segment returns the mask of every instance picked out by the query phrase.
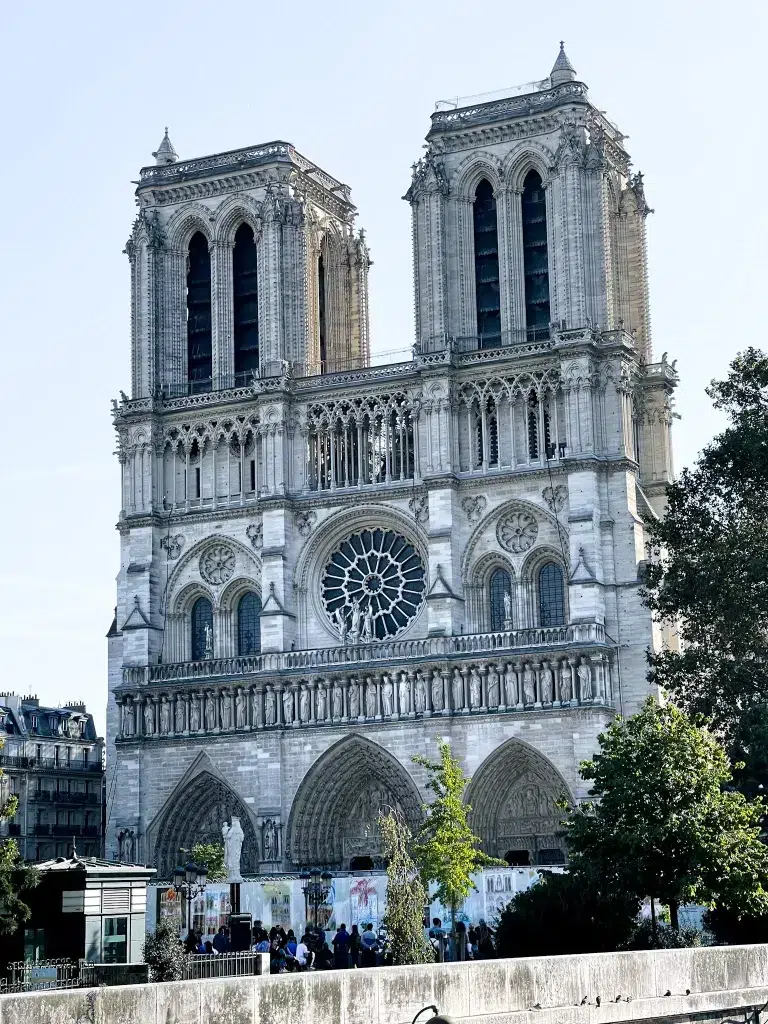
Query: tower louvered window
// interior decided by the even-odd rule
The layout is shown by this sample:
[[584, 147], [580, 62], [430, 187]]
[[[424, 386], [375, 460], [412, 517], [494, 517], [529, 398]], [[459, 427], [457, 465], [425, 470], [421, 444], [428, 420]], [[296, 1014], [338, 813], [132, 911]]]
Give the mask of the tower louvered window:
[[247, 383], [252, 373], [259, 370], [259, 338], [257, 272], [257, 249], [252, 229], [246, 224], [242, 224], [237, 230], [233, 255], [233, 310], [234, 332], [234, 360], [237, 387]]
[[524, 261], [526, 321], [528, 341], [549, 337], [550, 309], [548, 266], [547, 226], [545, 194], [540, 175], [532, 169], [525, 178], [522, 200], [522, 230]]
[[554, 562], [548, 562], [541, 569], [539, 573], [539, 602], [540, 624], [543, 628], [565, 624], [565, 608], [563, 574], [562, 568]]
[[258, 594], [249, 591], [240, 600], [238, 607], [238, 655], [260, 654], [260, 626], [261, 600]]
[[480, 348], [492, 348], [501, 345], [500, 297], [497, 214], [496, 201], [491, 184], [486, 178], [477, 185], [474, 206], [474, 245], [478, 344]]
[[207, 240], [202, 233], [198, 232], [190, 240], [188, 254], [187, 292], [188, 379], [191, 393], [210, 391], [212, 384], [212, 333], [211, 310], [211, 274], [210, 257]]

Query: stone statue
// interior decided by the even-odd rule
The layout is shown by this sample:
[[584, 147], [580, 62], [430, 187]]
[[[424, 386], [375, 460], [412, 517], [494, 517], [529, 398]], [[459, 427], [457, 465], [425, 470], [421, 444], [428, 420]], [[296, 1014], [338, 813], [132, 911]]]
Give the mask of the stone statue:
[[505, 589], [503, 596], [504, 615], [505, 619], [504, 623], [505, 629], [511, 622], [511, 616], [512, 608], [511, 595], [509, 591]]
[[229, 693], [225, 693], [222, 697], [221, 704], [221, 725], [223, 730], [229, 730], [232, 725], [231, 714], [232, 716], [231, 700], [231, 696]]
[[133, 735], [134, 725], [134, 711], [132, 703], [128, 702], [122, 705], [122, 736], [129, 737]]
[[341, 646], [346, 645], [347, 639], [347, 623], [341, 607], [337, 608], [333, 614], [334, 622], [339, 635], [339, 639]]
[[492, 664], [489, 668], [487, 688], [487, 703], [489, 708], [495, 708], [499, 706], [500, 702], [500, 678], [498, 670], [496, 666]]
[[363, 642], [370, 642], [373, 638], [373, 613], [370, 602], [365, 611], [363, 619], [362, 638]]
[[201, 714], [200, 701], [197, 695], [193, 695], [191, 702], [190, 713], [190, 730], [197, 733], [200, 729], [201, 721]]
[[512, 664], [507, 664], [504, 676], [505, 699], [507, 707], [514, 707], [517, 702], [517, 690], [515, 673]]
[[366, 718], [374, 718], [376, 714], [377, 692], [376, 684], [371, 677], [367, 677], [365, 697]]
[[549, 666], [549, 663], [545, 662], [540, 680], [541, 700], [543, 704], [550, 704], [553, 702], [554, 682], [553, 674]]
[[383, 678], [382, 693], [382, 712], [384, 717], [390, 717], [393, 713], [393, 684], [390, 676], [386, 674]]
[[206, 697], [205, 706], [205, 726], [207, 731], [211, 731], [217, 728], [218, 724], [217, 720], [216, 705], [216, 701], [214, 696], [210, 694]]
[[438, 669], [434, 669], [432, 675], [431, 690], [432, 706], [433, 712], [442, 711], [444, 702], [443, 685], [443, 681], [440, 673]]
[[321, 681], [317, 684], [316, 695], [316, 715], [318, 723], [326, 720], [326, 690], [325, 683]]
[[246, 724], [246, 700], [245, 691], [241, 689], [238, 689], [235, 701], [235, 711], [236, 729], [244, 728]]
[[350, 637], [353, 643], [356, 643], [360, 637], [360, 625], [362, 612], [361, 611], [360, 604], [357, 598], [354, 598], [352, 602], [351, 627], [350, 632]]
[[213, 629], [207, 622], [204, 627], [205, 640], [204, 653], [204, 659], [208, 660], [213, 658]]
[[571, 668], [568, 662], [563, 662], [560, 672], [560, 699], [563, 703], [572, 701], [572, 675]]
[[338, 682], [336, 682], [333, 687], [332, 708], [332, 715], [335, 720], [341, 720], [343, 716], [343, 694], [342, 685]]
[[257, 728], [261, 726], [261, 713], [260, 694], [258, 691], [254, 691], [251, 696], [251, 705], [252, 725]]
[[586, 659], [582, 658], [578, 667], [578, 672], [580, 695], [580, 700], [589, 700], [593, 699], [592, 675], [591, 668]]
[[178, 734], [184, 732], [185, 724], [184, 703], [183, 698], [177, 696], [176, 700], [175, 715], [175, 730]]
[[426, 710], [426, 686], [422, 672], [418, 669], [415, 687], [415, 712], [423, 714]]
[[523, 674], [523, 686], [524, 702], [526, 705], [535, 703], [536, 699], [535, 676], [529, 663], [525, 663]]
[[481, 707], [482, 699], [482, 683], [477, 666], [471, 667], [470, 684], [470, 705], [473, 710]]
[[349, 687], [349, 712], [350, 718], [357, 718], [360, 714], [360, 697], [358, 683], [354, 680]]
[[282, 696], [283, 714], [285, 724], [288, 725], [292, 724], [294, 715], [294, 697], [291, 689], [285, 689]]
[[458, 668], [454, 668], [452, 680], [452, 692], [453, 710], [458, 711], [462, 710], [464, 706], [464, 681]]
[[300, 701], [300, 718], [303, 723], [308, 723], [310, 718], [310, 691], [306, 686], [301, 688]]
[[399, 706], [400, 714], [403, 715], [410, 713], [410, 686], [406, 672], [401, 672], [400, 675], [398, 696], [399, 698]]
[[222, 826], [222, 834], [224, 845], [224, 856], [227, 875], [227, 882], [231, 884], [243, 882], [240, 867], [241, 852], [244, 839], [244, 833], [241, 826], [239, 817], [233, 815], [231, 825], [224, 822]]
[[276, 723], [276, 696], [273, 690], [266, 690], [265, 699], [265, 722], [266, 726], [274, 726]]
[[263, 860], [273, 862], [278, 861], [278, 831], [276, 823], [273, 819], [267, 819], [264, 824], [263, 829]]
[[171, 732], [172, 722], [171, 707], [166, 696], [163, 696], [161, 700], [160, 719], [160, 730], [162, 734], [167, 735]]
[[144, 725], [144, 734], [150, 736], [154, 734], [154, 714], [152, 704], [148, 699], [144, 705], [143, 715]]

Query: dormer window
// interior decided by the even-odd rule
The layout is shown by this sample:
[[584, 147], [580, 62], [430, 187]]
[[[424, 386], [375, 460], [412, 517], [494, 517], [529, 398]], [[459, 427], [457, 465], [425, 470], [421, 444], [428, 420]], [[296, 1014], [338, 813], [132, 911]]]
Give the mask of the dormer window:
[[38, 728], [38, 715], [31, 715], [31, 729], [35, 732]]

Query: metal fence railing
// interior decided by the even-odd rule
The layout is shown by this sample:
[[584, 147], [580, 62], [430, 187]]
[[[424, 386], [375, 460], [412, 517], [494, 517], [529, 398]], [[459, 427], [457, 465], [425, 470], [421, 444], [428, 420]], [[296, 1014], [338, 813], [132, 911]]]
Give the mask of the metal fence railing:
[[147, 964], [109, 964], [89, 963], [83, 960], [77, 961], [62, 958], [32, 962], [18, 961], [7, 964], [6, 970], [7, 976], [0, 978], [0, 994], [44, 990], [126, 985], [144, 983], [149, 980]]
[[184, 971], [184, 980], [194, 980], [255, 975], [260, 973], [261, 954], [250, 952], [237, 952], [217, 955], [203, 954], [194, 954], [189, 956], [186, 961]]

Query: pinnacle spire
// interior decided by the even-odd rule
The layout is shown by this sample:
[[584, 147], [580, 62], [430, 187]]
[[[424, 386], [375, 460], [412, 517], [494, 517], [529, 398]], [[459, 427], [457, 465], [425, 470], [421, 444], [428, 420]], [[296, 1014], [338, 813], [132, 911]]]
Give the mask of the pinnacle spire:
[[171, 164], [177, 161], [178, 155], [169, 138], [168, 128], [166, 125], [164, 136], [157, 150], [151, 154], [156, 159], [156, 164], [161, 165]]
[[560, 48], [558, 56], [554, 64], [550, 76], [553, 87], [575, 79], [576, 73], [565, 52], [564, 46], [564, 42], [560, 40]]

